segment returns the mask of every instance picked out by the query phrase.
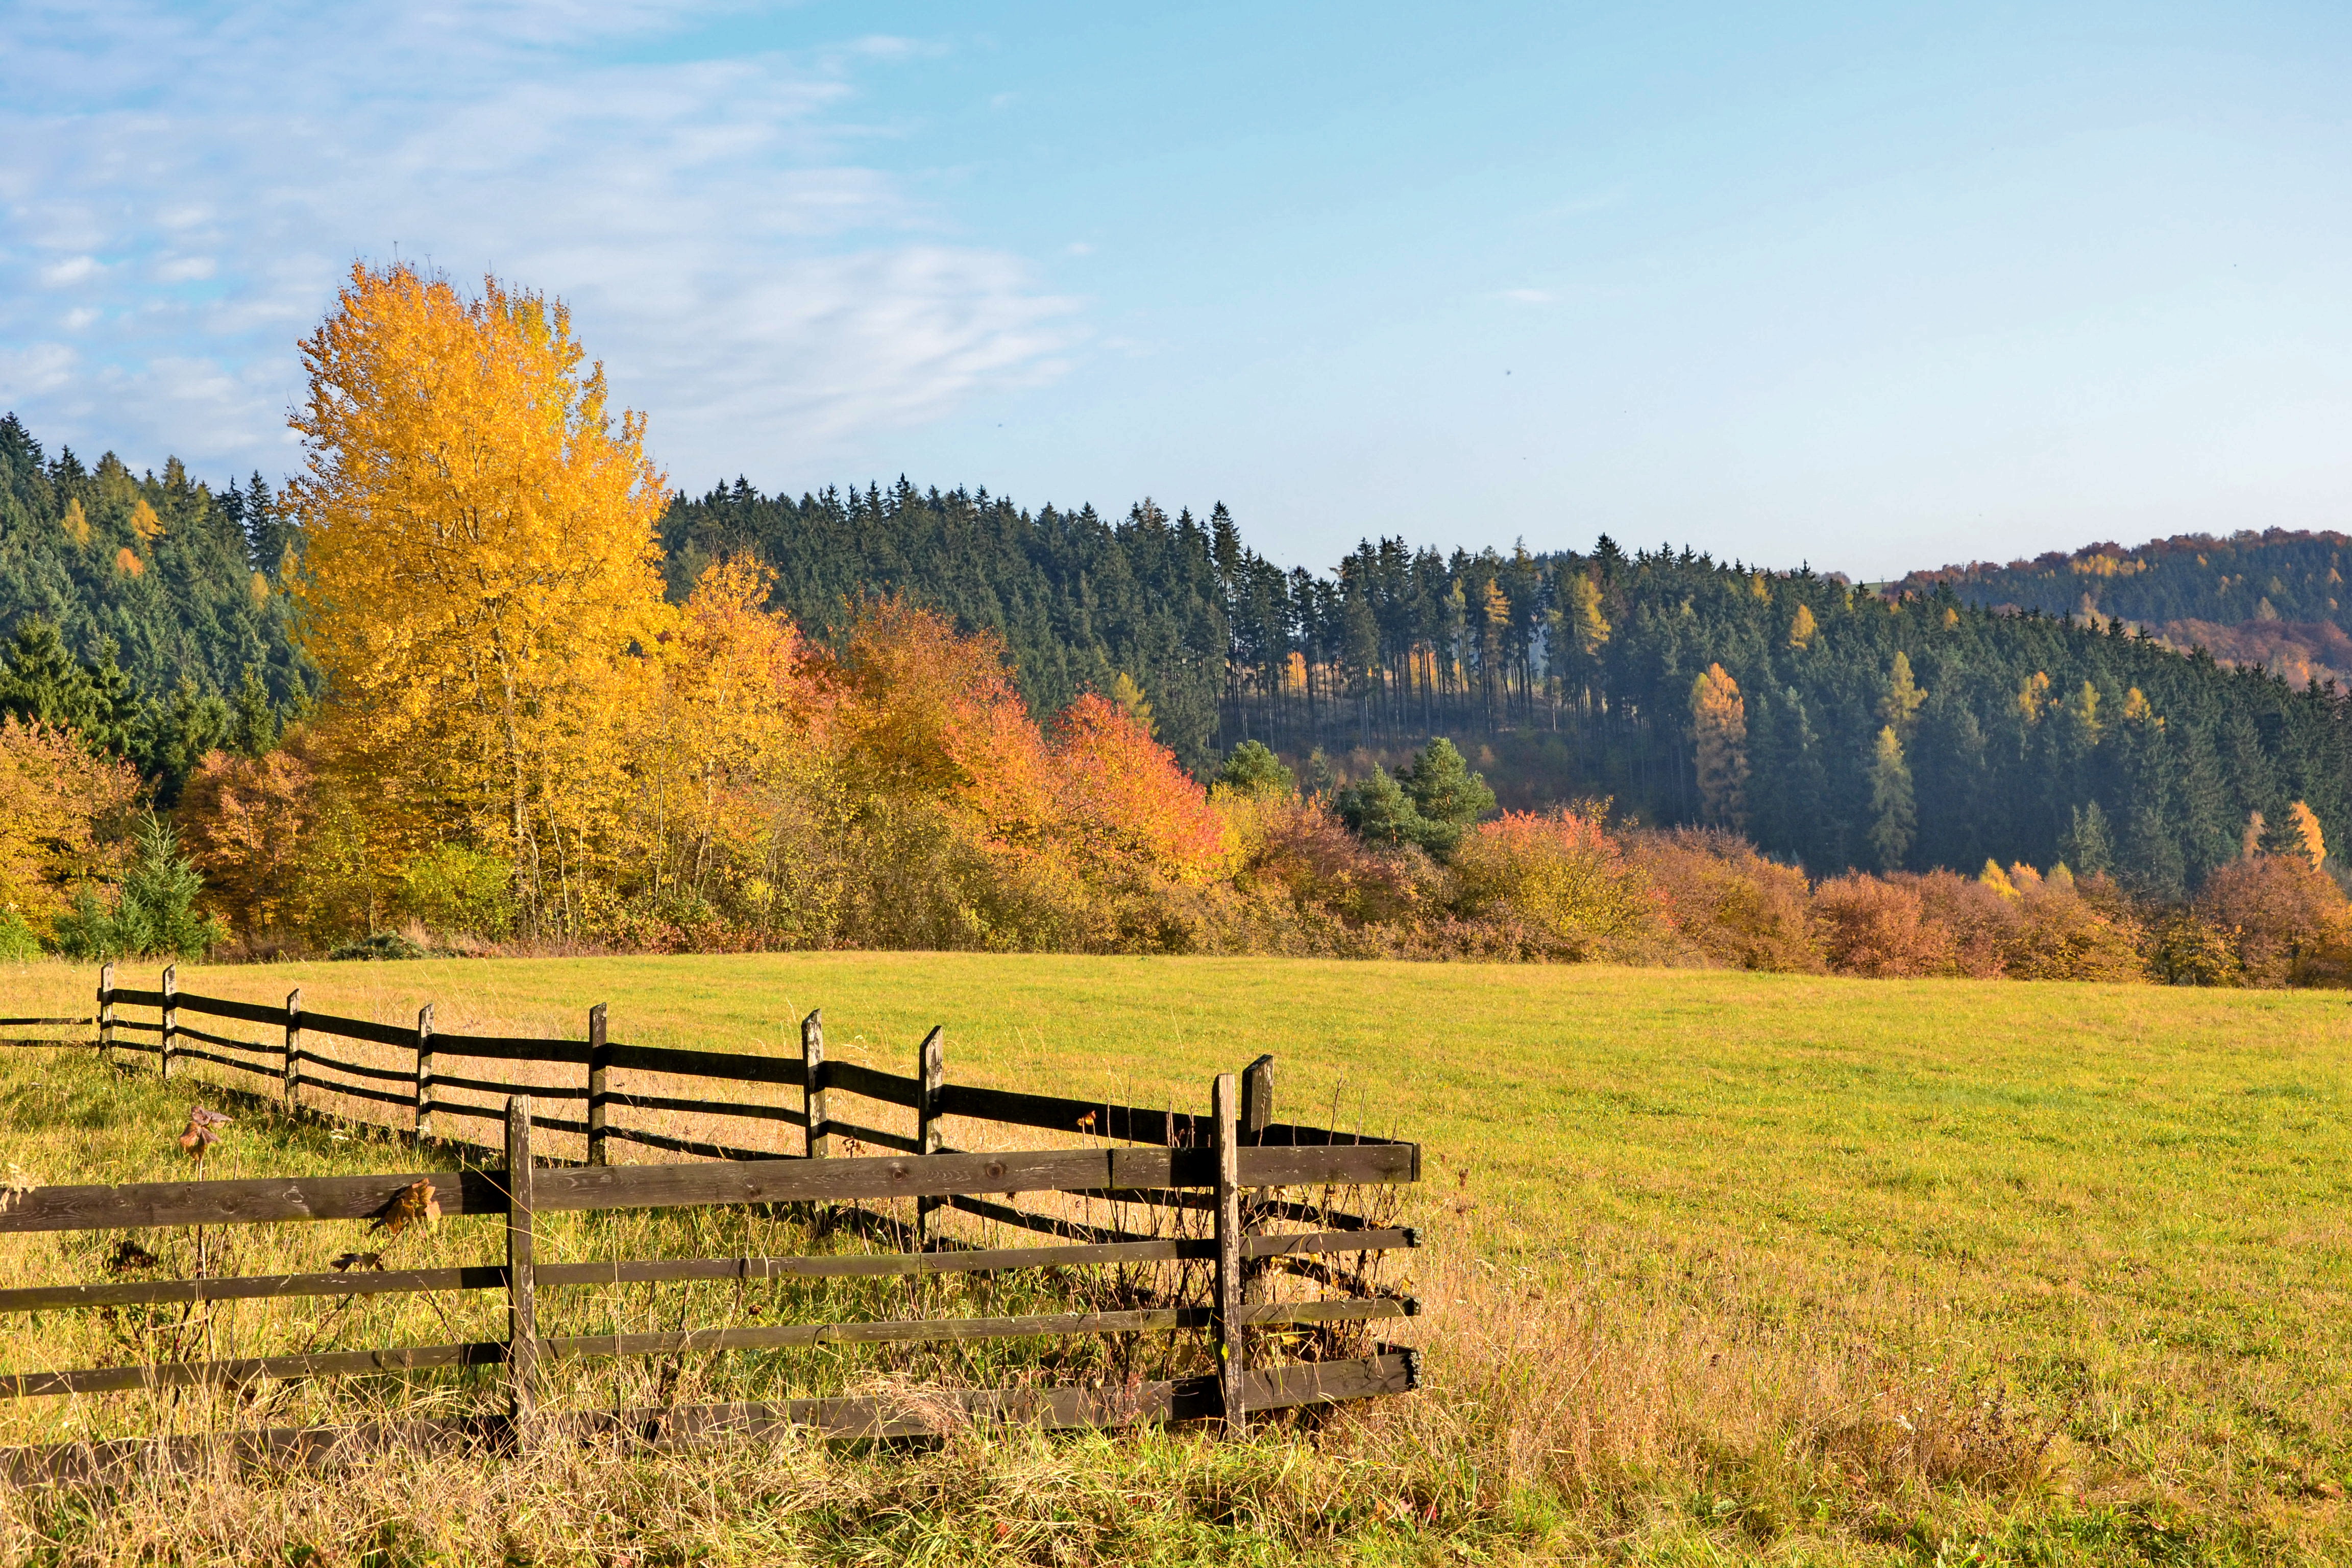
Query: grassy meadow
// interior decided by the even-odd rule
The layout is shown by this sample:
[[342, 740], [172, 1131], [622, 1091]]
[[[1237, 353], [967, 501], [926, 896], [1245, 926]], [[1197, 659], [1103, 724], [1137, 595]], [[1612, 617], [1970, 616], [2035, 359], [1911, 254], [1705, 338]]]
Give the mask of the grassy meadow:
[[[1431, 1244], [1410, 1260], [1427, 1313], [1399, 1333], [1428, 1350], [1426, 1391], [1224, 1446], [1201, 1435], [988, 1438], [887, 1455], [790, 1443], [676, 1458], [578, 1452], [495, 1463], [441, 1454], [334, 1475], [154, 1480], [105, 1500], [20, 1492], [0, 1503], [0, 1549], [10, 1560], [625, 1563], [923, 1562], [2330, 1563], [2352, 1560], [2351, 1008], [2344, 995], [1553, 967], [888, 953], [183, 967], [182, 989], [274, 1003], [299, 984], [308, 1008], [404, 1021], [430, 999], [440, 1030], [573, 1034], [601, 1000], [617, 1041], [774, 1051], [795, 1049], [799, 1015], [823, 1006], [830, 1053], [906, 1072], [926, 1028], [944, 1024], [951, 1079], [1205, 1110], [1211, 1075], [1276, 1055], [1278, 1116], [1419, 1140], [1426, 1180], [1406, 1201]], [[194, 1094], [103, 1069], [85, 1053], [0, 1050], [0, 1158], [52, 1183], [141, 1179], [179, 1168], [168, 1142]], [[259, 1117], [234, 1129], [218, 1173], [404, 1167], [415, 1155]], [[0, 1014], [88, 1012], [92, 971], [47, 963], [0, 967]], [[0, 1415], [17, 1442], [28, 1420], [107, 1422], [124, 1394]], [[22, 1246], [0, 1263], [9, 1285], [67, 1261]], [[27, 1330], [14, 1321], [10, 1369], [24, 1366]]]

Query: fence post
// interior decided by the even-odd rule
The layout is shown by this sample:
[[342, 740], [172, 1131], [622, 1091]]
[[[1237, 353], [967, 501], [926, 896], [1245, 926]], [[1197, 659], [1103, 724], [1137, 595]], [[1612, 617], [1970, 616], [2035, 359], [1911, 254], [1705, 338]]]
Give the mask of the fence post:
[[110, 1059], [115, 1035], [114, 964], [110, 961], [102, 965], [98, 992], [98, 1034], [100, 1059]]
[[1257, 1058], [1242, 1074], [1240, 1123], [1245, 1142], [1255, 1145], [1272, 1119], [1274, 1097], [1274, 1056], [1267, 1054]]
[[828, 1157], [832, 1152], [826, 1090], [822, 1082], [824, 1054], [821, 1008], [809, 1014], [802, 1025], [804, 1075], [804, 1151], [808, 1157]]
[[299, 1107], [298, 1078], [300, 1051], [301, 990], [298, 987], [289, 993], [286, 1005], [286, 1017], [283, 1051], [283, 1097], [285, 1107], [289, 1112]]
[[[1246, 1146], [1257, 1146], [1272, 1119], [1274, 1101], [1274, 1056], [1265, 1053], [1255, 1060], [1243, 1073], [1241, 1081], [1240, 1141]], [[1242, 1268], [1242, 1300], [1255, 1304], [1265, 1298], [1268, 1265], [1265, 1259], [1244, 1259]], [[1244, 1206], [1242, 1228], [1244, 1236], [1255, 1236], [1264, 1230], [1263, 1205], [1253, 1203]]]
[[162, 973], [160, 986], [163, 996], [161, 1017], [160, 1046], [160, 1075], [168, 1080], [172, 1065], [176, 1028], [176, 964], [166, 966]]
[[433, 1005], [428, 1003], [419, 1009], [416, 1028], [415, 1089], [415, 1135], [419, 1144], [429, 1139], [433, 1132], [432, 1101], [434, 1058], [433, 1037]]
[[506, 1230], [509, 1318], [507, 1354], [513, 1438], [518, 1449], [530, 1447], [530, 1425], [537, 1410], [539, 1343], [536, 1332], [533, 1228], [534, 1177], [531, 1143], [532, 1109], [530, 1096], [510, 1096], [507, 1108], [506, 1154], [509, 1205]]
[[[919, 1051], [919, 1116], [918, 1153], [923, 1155], [936, 1154], [940, 1149], [939, 1101], [944, 1078], [943, 1027], [935, 1026], [923, 1039]], [[929, 1250], [938, 1237], [938, 1213], [947, 1202], [940, 1196], [926, 1196], [917, 1199], [917, 1240], [919, 1249]]]
[[587, 1086], [588, 1095], [586, 1117], [587, 1163], [593, 1166], [604, 1166], [606, 1163], [606, 1114], [605, 1102], [608, 1064], [606, 1005], [600, 1003], [591, 1008], [588, 1016], [589, 1063]]
[[1217, 1256], [1214, 1283], [1213, 1334], [1224, 1428], [1228, 1435], [1239, 1436], [1247, 1428], [1242, 1395], [1247, 1361], [1238, 1318], [1242, 1299], [1242, 1228], [1239, 1205], [1237, 1097], [1234, 1075], [1219, 1074], [1213, 1086], [1213, 1142], [1216, 1164], [1214, 1232]]

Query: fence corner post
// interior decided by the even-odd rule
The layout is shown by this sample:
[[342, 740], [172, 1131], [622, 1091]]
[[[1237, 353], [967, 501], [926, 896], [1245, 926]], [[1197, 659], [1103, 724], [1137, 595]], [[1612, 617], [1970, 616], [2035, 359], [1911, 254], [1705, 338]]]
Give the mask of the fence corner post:
[[508, 1211], [506, 1231], [509, 1317], [507, 1352], [512, 1435], [517, 1449], [527, 1450], [532, 1444], [531, 1427], [537, 1412], [539, 1345], [536, 1331], [533, 1227], [534, 1187], [531, 1100], [526, 1095], [509, 1097], [507, 1107], [506, 1148]]
[[1224, 1430], [1231, 1436], [1244, 1434], [1247, 1424], [1244, 1397], [1247, 1357], [1241, 1323], [1243, 1242], [1240, 1208], [1238, 1116], [1236, 1079], [1233, 1074], [1219, 1074], [1213, 1085], [1213, 1144], [1216, 1168], [1214, 1224], [1216, 1263], [1214, 1280], [1213, 1338]]
[[599, 1003], [591, 1007], [588, 1016], [588, 1048], [589, 1052], [586, 1113], [587, 1164], [603, 1167], [606, 1163], [606, 1103], [608, 1062], [606, 1004]]
[[114, 963], [110, 961], [102, 964], [97, 995], [98, 1006], [98, 1046], [101, 1059], [110, 1059], [115, 1034]]
[[300, 1058], [301, 1007], [301, 990], [297, 986], [287, 996], [284, 1042], [282, 1049], [283, 1099], [285, 1109], [290, 1112], [299, 1107], [298, 1076]]
[[[939, 1103], [944, 1079], [943, 1026], [934, 1026], [923, 1039], [919, 1052], [918, 1154], [933, 1155], [940, 1151]], [[917, 1244], [919, 1250], [930, 1250], [939, 1237], [938, 1212], [947, 1205], [944, 1197], [922, 1196], [917, 1202]]]
[[171, 964], [163, 969], [160, 984], [162, 997], [160, 1040], [160, 1076], [168, 1080], [172, 1067], [176, 1030], [176, 964]]
[[812, 1011], [803, 1022], [804, 1138], [804, 1155], [814, 1158], [829, 1157], [832, 1152], [826, 1089], [824, 1079], [824, 1049], [821, 1009]]
[[434, 1057], [433, 1030], [434, 1006], [428, 1003], [419, 1009], [416, 1025], [415, 1090], [415, 1137], [420, 1144], [430, 1139], [433, 1131], [433, 1088]]

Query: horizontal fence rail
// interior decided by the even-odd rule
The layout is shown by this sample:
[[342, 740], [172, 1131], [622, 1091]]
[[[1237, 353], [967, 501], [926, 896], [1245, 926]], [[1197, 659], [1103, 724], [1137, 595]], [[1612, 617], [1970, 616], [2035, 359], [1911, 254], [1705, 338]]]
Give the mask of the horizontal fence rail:
[[[1331, 1198], [1419, 1180], [1419, 1145], [1272, 1121], [1272, 1058], [1215, 1081], [1209, 1115], [947, 1083], [941, 1030], [930, 1032], [911, 1078], [825, 1057], [821, 1014], [803, 1020], [798, 1058], [611, 1043], [599, 1005], [582, 1041], [439, 1034], [428, 1005], [413, 1028], [305, 1012], [297, 990], [281, 1008], [180, 993], [169, 968], [156, 991], [116, 989], [108, 965], [92, 1020], [16, 1020], [46, 1027], [96, 1024], [98, 1048], [157, 1057], [164, 1076], [197, 1061], [268, 1082], [290, 1109], [306, 1089], [404, 1110], [419, 1142], [494, 1147], [435, 1120], [503, 1122], [503, 1168], [26, 1188], [0, 1207], [0, 1234], [380, 1219], [416, 1183], [429, 1183], [440, 1215], [503, 1216], [506, 1262], [386, 1271], [373, 1253], [347, 1271], [42, 1285], [0, 1290], [0, 1314], [310, 1297], [351, 1300], [403, 1292], [504, 1291], [509, 1334], [493, 1341], [0, 1373], [0, 1399], [503, 1366], [509, 1396], [507, 1418], [234, 1434], [224, 1440], [259, 1455], [306, 1455], [423, 1429], [523, 1442], [533, 1434], [663, 1433], [680, 1443], [797, 1426], [835, 1436], [891, 1436], [935, 1429], [940, 1418], [1095, 1425], [1207, 1417], [1241, 1430], [1250, 1411], [1402, 1391], [1418, 1384], [1414, 1352], [1391, 1350], [1274, 1368], [1251, 1364], [1262, 1330], [1327, 1345], [1328, 1329], [1410, 1318], [1418, 1304], [1373, 1283], [1367, 1260], [1419, 1243], [1414, 1230], [1339, 1211]], [[856, 1397], [706, 1406], [660, 1413], [566, 1413], [541, 1423], [537, 1407], [542, 1362], [826, 1346], [1204, 1331], [1218, 1370], [1209, 1377], [1102, 1389], [923, 1390], [919, 1415]], [[752, 1323], [631, 1333], [541, 1335], [536, 1322], [541, 1290], [676, 1281], [917, 1277], [1173, 1264], [1202, 1266], [1207, 1301], [1144, 1298], [1138, 1306], [994, 1317]], [[537, 1213], [740, 1206], [850, 1216], [904, 1252], [537, 1261]], [[801, 1152], [782, 1155], [613, 1123], [609, 1111], [626, 1108], [735, 1118], [800, 1131]], [[0, 1474], [59, 1477], [174, 1448], [89, 1443], [0, 1452]], [[703, 1081], [798, 1089], [797, 1108], [710, 1093], [616, 1092], [607, 1078], [614, 1068]], [[1078, 1148], [949, 1150], [940, 1133], [948, 1119], [1084, 1139]], [[517, 1084], [443, 1068], [449, 1058], [585, 1071], [570, 1084]], [[1045, 1245], [979, 1246], [940, 1228], [949, 1213], [1045, 1234]], [[913, 1137], [840, 1115], [845, 1095], [915, 1112]], [[585, 1137], [585, 1163], [544, 1164], [530, 1153], [534, 1129]], [[319, 1047], [338, 1038], [409, 1052], [405, 1069], [330, 1056]], [[693, 1158], [684, 1163], [607, 1163], [613, 1139]], [[189, 1025], [183, 1016], [276, 1028], [279, 1040], [257, 1042]], [[1265, 1282], [1276, 1274], [1347, 1296], [1271, 1300]], [[1177, 1236], [1131, 1229], [1132, 1205], [1167, 1217]], [[446, 1099], [447, 1090], [508, 1096], [504, 1109]], [[579, 1120], [534, 1114], [533, 1098], [581, 1110]], [[908, 1200], [912, 1225], [860, 1205]], [[1023, 1207], [1022, 1198], [1051, 1195], [1064, 1213]], [[124, 1007], [156, 1008], [156, 1023], [121, 1016]]]
[[[874, 1395], [547, 1414], [541, 1420], [544, 1436], [585, 1441], [620, 1439], [663, 1451], [793, 1433], [866, 1440], [937, 1436], [967, 1426], [994, 1424], [1040, 1427], [1103, 1427], [1215, 1418], [1224, 1414], [1217, 1378], [1200, 1376], [1108, 1388], [1069, 1386], [926, 1391], [919, 1400]], [[398, 1448], [509, 1447], [519, 1436], [509, 1416], [463, 1416], [308, 1428], [262, 1428], [220, 1436], [71, 1443], [0, 1451], [0, 1477], [14, 1484], [106, 1482], [131, 1475], [195, 1468], [226, 1458], [244, 1465], [286, 1465], [356, 1459]], [[1247, 1372], [1239, 1383], [1244, 1408], [1252, 1414], [1411, 1392], [1421, 1384], [1418, 1352], [1391, 1348], [1363, 1357]]]

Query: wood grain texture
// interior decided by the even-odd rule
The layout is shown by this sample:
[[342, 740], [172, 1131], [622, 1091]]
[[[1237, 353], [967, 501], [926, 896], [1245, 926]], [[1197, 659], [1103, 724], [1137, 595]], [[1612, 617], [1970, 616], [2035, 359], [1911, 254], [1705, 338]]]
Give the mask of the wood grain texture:
[[531, 1102], [528, 1096], [516, 1096], [508, 1101], [506, 1145], [509, 1210], [505, 1227], [509, 1306], [509, 1326], [506, 1352], [510, 1412], [520, 1447], [527, 1447], [539, 1401], [539, 1363], [542, 1344], [536, 1327], [536, 1282], [534, 1277], [534, 1171]]

